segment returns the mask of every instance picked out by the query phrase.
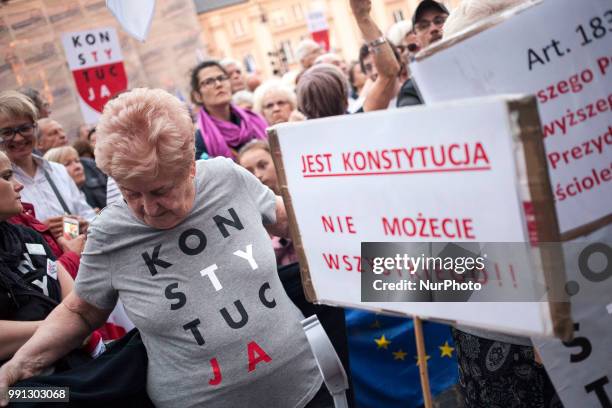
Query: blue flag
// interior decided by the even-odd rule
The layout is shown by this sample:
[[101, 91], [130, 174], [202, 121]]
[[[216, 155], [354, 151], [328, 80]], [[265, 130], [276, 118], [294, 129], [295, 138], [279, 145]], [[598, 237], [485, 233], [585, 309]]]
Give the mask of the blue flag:
[[[391, 317], [355, 310], [346, 310], [346, 323], [349, 347], [349, 358], [356, 403], [359, 408], [380, 407], [390, 408], [399, 407], [417, 407], [423, 404], [413, 323], [413, 319]], [[426, 345], [427, 362], [432, 394], [435, 395], [455, 385], [458, 379], [458, 369], [455, 348], [449, 326], [423, 321], [423, 328]]]

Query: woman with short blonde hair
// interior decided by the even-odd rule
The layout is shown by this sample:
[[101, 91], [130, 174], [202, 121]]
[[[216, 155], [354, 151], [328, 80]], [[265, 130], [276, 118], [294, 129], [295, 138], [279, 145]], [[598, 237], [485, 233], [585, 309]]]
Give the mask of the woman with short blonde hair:
[[193, 128], [186, 107], [177, 98], [162, 90], [134, 89], [107, 103], [99, 122], [96, 156], [101, 168], [116, 180], [124, 199], [107, 206], [91, 224], [74, 290], [41, 326], [30, 340], [0, 370], [0, 390], [23, 378], [38, 374], [104, 322], [120, 297], [128, 316], [139, 330], [148, 355], [147, 394], [156, 407], [200, 406], [213, 407], [308, 407], [313, 399], [326, 393], [315, 359], [301, 324], [302, 315], [289, 299], [281, 284], [268, 234], [288, 237], [287, 217], [282, 200], [250, 173], [227, 158], [195, 161], [192, 142]]
[[64, 164], [63, 162], [72, 155], [76, 154], [78, 158], [78, 152], [71, 146], [62, 146], [60, 147], [51, 148], [47, 151], [43, 157], [47, 160], [59, 163]]
[[97, 211], [98, 211], [106, 206], [106, 177], [96, 168], [93, 160], [79, 157], [78, 152], [73, 146], [62, 146], [53, 148], [46, 152], [44, 156], [45, 160], [63, 165], [81, 192], [88, 204]]
[[34, 154], [34, 148], [36, 140], [38, 113], [32, 101], [22, 93], [14, 91], [1, 91], [0, 96], [0, 150], [4, 151], [12, 163], [15, 179], [25, 186], [21, 193], [22, 199], [35, 207], [36, 215], [51, 231], [57, 237], [63, 233], [63, 216], [68, 214], [81, 218], [82, 228], [86, 228], [87, 223], [95, 217], [95, 212], [81, 196], [80, 192], [63, 166], [49, 162]]
[[193, 125], [186, 105], [170, 94], [160, 89], [137, 88], [132, 91], [121, 95], [106, 105], [103, 114], [106, 120], [100, 122], [96, 128], [98, 136], [95, 151], [96, 161], [100, 169], [118, 182], [144, 178], [153, 180], [161, 175], [179, 177], [189, 174], [195, 152], [192, 139]]
[[8, 91], [4, 91], [0, 93], [0, 116], [7, 118], [21, 118], [26, 119], [32, 123], [35, 123], [38, 119], [38, 111], [32, 100], [24, 94], [20, 92], [10, 90]]

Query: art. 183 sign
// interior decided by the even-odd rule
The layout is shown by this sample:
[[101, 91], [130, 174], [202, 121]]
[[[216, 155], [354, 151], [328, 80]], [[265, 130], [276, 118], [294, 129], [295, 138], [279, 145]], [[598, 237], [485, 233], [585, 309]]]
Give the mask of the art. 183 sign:
[[61, 38], [68, 62], [73, 75], [79, 96], [79, 101], [85, 122], [91, 124], [96, 122], [106, 102], [114, 95], [126, 89], [128, 84], [121, 51], [116, 30], [111, 27], [106, 27], [77, 32], [64, 33]]

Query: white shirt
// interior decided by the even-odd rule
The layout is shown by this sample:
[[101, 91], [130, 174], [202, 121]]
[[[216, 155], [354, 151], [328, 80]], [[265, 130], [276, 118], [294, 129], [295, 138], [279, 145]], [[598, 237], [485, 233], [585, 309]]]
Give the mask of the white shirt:
[[115, 202], [117, 202], [123, 200], [123, 197], [120, 191], [118, 186], [113, 178], [109, 176], [107, 180], [107, 207]]
[[19, 166], [12, 164], [15, 179], [25, 186], [20, 193], [22, 201], [33, 204], [35, 210], [36, 218], [43, 221], [49, 218], [64, 215], [66, 214], [51, 186], [45, 177], [44, 170], [46, 170], [53, 181], [63, 199], [70, 210], [71, 214], [81, 216], [88, 221], [92, 221], [96, 214], [92, 208], [88, 205], [78, 188], [63, 165], [45, 160], [38, 156], [32, 155], [37, 165], [36, 172], [33, 178], [24, 172]]

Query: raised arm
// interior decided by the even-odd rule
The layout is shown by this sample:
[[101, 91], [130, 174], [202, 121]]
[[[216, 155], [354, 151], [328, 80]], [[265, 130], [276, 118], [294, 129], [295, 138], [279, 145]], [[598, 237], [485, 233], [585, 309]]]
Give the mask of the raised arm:
[[371, 49], [374, 63], [378, 72], [378, 76], [372, 87], [368, 93], [364, 102], [364, 112], [382, 109], [386, 109], [392, 99], [396, 96], [397, 89], [397, 78], [400, 70], [400, 66], [388, 41], [377, 43], [379, 39], [383, 38], [383, 34], [376, 24], [372, 19], [370, 15], [371, 7], [371, 0], [350, 0], [351, 8], [356, 19], [357, 24], [366, 43], [371, 44], [374, 42]]
[[58, 305], [40, 325], [29, 340], [16, 352], [12, 359], [0, 368], [0, 406], [8, 405], [7, 394], [7, 388], [18, 381], [38, 374], [72, 350], [78, 348], [90, 333], [105, 322], [112, 310], [100, 309], [84, 301], [72, 292]]

